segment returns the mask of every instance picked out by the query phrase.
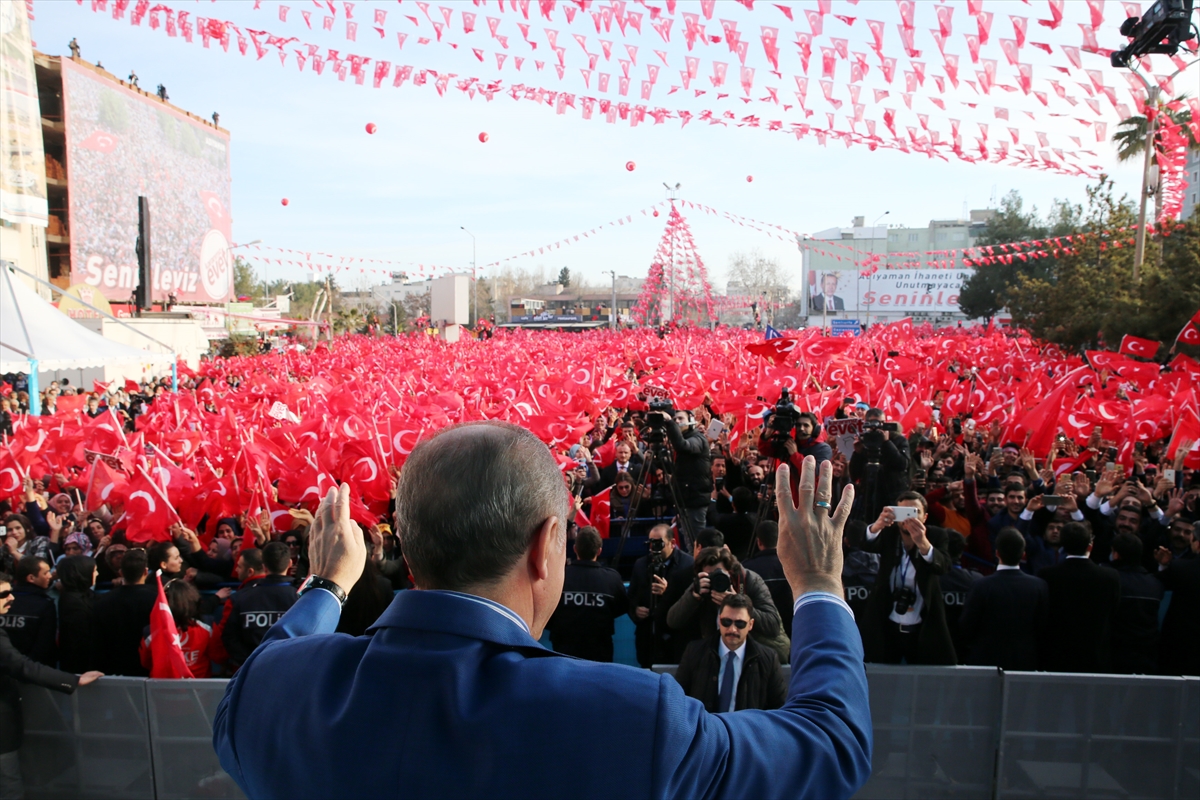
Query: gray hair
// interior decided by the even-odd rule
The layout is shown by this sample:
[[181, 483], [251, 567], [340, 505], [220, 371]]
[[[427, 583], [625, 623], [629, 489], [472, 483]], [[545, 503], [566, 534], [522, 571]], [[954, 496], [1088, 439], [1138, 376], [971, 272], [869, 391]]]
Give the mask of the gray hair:
[[568, 494], [558, 468], [547, 446], [526, 429], [502, 421], [471, 422], [444, 429], [415, 447], [401, 471], [396, 490], [396, 531], [411, 573], [421, 589], [462, 590], [496, 583], [507, 574], [527, 551], [534, 535], [549, 516], [559, 517], [559, 537], [565, 547], [565, 531], [569, 516]]

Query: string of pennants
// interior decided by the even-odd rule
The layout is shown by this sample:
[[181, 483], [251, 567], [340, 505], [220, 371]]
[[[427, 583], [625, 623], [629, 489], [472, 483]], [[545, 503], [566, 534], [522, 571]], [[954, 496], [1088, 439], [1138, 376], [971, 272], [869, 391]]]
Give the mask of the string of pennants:
[[[697, 13], [643, 4], [638, 11], [622, 0], [608, 3], [500, 0], [494, 6], [475, 0], [475, 10], [416, 2], [413, 15], [402, 3], [389, 24], [387, 8], [370, 7], [374, 19], [354, 18], [355, 3], [311, 0], [320, 23], [314, 28], [314, 11], [298, 6], [299, 18], [288, 5], [274, 5], [281, 25], [305, 26], [304, 36], [330, 34], [344, 23], [345, 39], [357, 43], [360, 23], [403, 51], [406, 42], [452, 49], [477, 67], [521, 73], [528, 59], [536, 72], [583, 84], [583, 91], [567, 91], [393, 63], [395, 56], [364, 56], [204, 16], [142, 0], [91, 0], [91, 9], [142, 25], [191, 41], [196, 33], [207, 48], [214, 40], [227, 51], [232, 41], [244, 56], [252, 43], [258, 60], [274, 49], [281, 62], [321, 75], [327, 66], [342, 81], [351, 76], [356, 84], [431, 85], [442, 95], [451, 87], [471, 97], [526, 99], [589, 119], [660, 124], [668, 119], [775, 131], [831, 142], [899, 150], [933, 158], [1007, 164], [1076, 175], [1095, 176], [1101, 165], [1081, 160], [1098, 154], [1083, 148], [1082, 136], [1024, 129], [1016, 122], [1022, 114], [1034, 122], [1050, 116], [1074, 120], [1104, 142], [1110, 123], [1132, 115], [1118, 91], [1127, 92], [1135, 109], [1144, 107], [1145, 91], [1131, 74], [1129, 87], [1108, 87], [1102, 70], [1084, 69], [1081, 54], [1108, 57], [1098, 38], [1115, 32], [1118, 20], [1105, 21], [1104, 0], [1087, 0], [1089, 22], [1080, 22], [1081, 44], [1033, 41], [1028, 17], [1009, 15], [1014, 38], [995, 37], [1000, 53], [989, 47], [994, 13], [984, 10], [984, 0], [966, 0], [966, 10], [976, 29], [958, 33], [970, 53], [971, 68], [946, 47], [953, 34], [956, 5], [924, 6], [909, 0], [897, 0], [897, 30], [906, 58], [885, 54], [890, 23], [863, 18], [871, 40], [860, 43], [876, 57], [850, 49], [861, 44], [850, 38], [860, 14], [832, 14], [832, 0], [817, 0], [817, 9], [771, 4], [791, 22], [802, 13], [810, 30], [795, 32], [799, 71], [784, 75], [779, 27], [761, 24], [759, 36], [738, 30], [738, 20], [719, 19], [719, 27], [708, 28], [717, 4], [702, 0]], [[661, 77], [669, 95], [701, 97], [718, 107], [693, 110], [649, 105]], [[1079, 4], [1045, 0], [1050, 19], [1034, 20], [1048, 32], [1058, 31]], [[705, 59], [701, 50], [725, 46], [741, 63], [732, 67], [743, 91], [726, 85], [730, 63]], [[815, 48], [821, 51], [819, 84], [826, 103], [808, 96], [810, 60]], [[642, 103], [593, 96], [592, 78], [600, 95], [615, 81], [619, 98], [640, 82]], [[935, 74], [918, 47], [928, 33], [942, 57], [942, 74]], [[767, 21], [750, 0], [738, 0], [743, 8], [722, 4], [722, 15], [754, 14], [752, 22]], [[560, 12], [566, 28], [545, 28], [531, 37], [530, 8], [551, 23]], [[689, 48], [681, 63], [669, 49], [673, 25]], [[910, 115], [889, 106], [893, 83], [903, 73], [904, 91], [896, 91]], [[979, 135], [964, 138], [961, 119], [941, 114], [974, 116]], [[995, 92], [1014, 95], [1006, 107], [980, 102]], [[1153, 76], [1167, 94], [1175, 93], [1170, 74]], [[831, 108], [822, 127], [811, 105]], [[918, 11], [938, 27], [917, 30]], [[739, 114], [726, 107], [740, 103], [759, 113]], [[681, 66], [679, 84], [672, 83], [671, 59]], [[1138, 3], [1121, 3], [1125, 13], [1141, 12]], [[1093, 117], [1077, 116], [1076, 106], [1089, 108]], [[760, 40], [762, 51], [748, 49], [752, 38]], [[712, 77], [700, 78], [701, 68], [712, 66]], [[957, 103], [963, 111], [947, 111], [947, 102]], [[613, 43], [624, 37], [624, 55]], [[882, 76], [883, 87], [868, 87]], [[860, 94], [873, 91], [873, 103]], [[846, 0], [847, 12], [859, 4]]]

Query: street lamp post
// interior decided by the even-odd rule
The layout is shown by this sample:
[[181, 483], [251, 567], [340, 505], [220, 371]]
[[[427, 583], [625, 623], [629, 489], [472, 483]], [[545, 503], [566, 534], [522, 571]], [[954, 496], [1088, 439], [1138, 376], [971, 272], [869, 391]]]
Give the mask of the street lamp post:
[[475, 322], [477, 326], [479, 321], [478, 312], [478, 277], [476, 274], [477, 269], [476, 262], [476, 236], [462, 225], [460, 229], [467, 233], [472, 239], [472, 268], [473, 290], [474, 299], [473, 299]]
[[[874, 230], [879, 221], [890, 214], [890, 210], [880, 215], [872, 224], [872, 247], [871, 249], [872, 255], [875, 255], [874, 240]], [[869, 271], [868, 274], [868, 295], [870, 295], [871, 291], [873, 272]], [[870, 302], [868, 302], [867, 317], [867, 324], [870, 325]], [[885, 255], [886, 253], [886, 239], [885, 241]]]

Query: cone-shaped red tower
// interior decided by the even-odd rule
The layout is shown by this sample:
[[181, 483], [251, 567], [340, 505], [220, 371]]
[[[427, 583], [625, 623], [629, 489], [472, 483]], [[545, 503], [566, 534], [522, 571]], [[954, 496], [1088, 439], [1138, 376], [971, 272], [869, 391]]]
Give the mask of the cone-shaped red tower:
[[665, 229], [654, 256], [647, 279], [632, 313], [633, 320], [638, 324], [649, 325], [690, 322], [697, 324], [707, 324], [715, 318], [711, 292], [704, 264], [696, 248], [689, 226], [673, 201]]

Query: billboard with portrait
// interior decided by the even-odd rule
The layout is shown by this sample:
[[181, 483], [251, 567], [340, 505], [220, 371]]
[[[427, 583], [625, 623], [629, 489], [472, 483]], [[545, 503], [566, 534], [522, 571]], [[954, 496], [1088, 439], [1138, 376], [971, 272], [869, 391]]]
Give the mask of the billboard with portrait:
[[233, 292], [233, 265], [231, 252], [231, 190], [229, 136], [223, 131], [178, 111], [156, 98], [126, 87], [90, 67], [64, 58], [62, 62], [64, 96], [72, 283], [95, 286], [110, 300], [128, 301], [137, 283], [138, 196], [150, 199], [151, 300], [208, 303], [228, 301]]
[[867, 310], [880, 313], [892, 310], [911, 312], [960, 313], [959, 296], [963, 285], [974, 272], [971, 268], [949, 269], [909, 269], [881, 270], [864, 277], [858, 268], [842, 270], [810, 270], [807, 283], [808, 295], [807, 305], [809, 314], [834, 316], [842, 312], [855, 312]]

